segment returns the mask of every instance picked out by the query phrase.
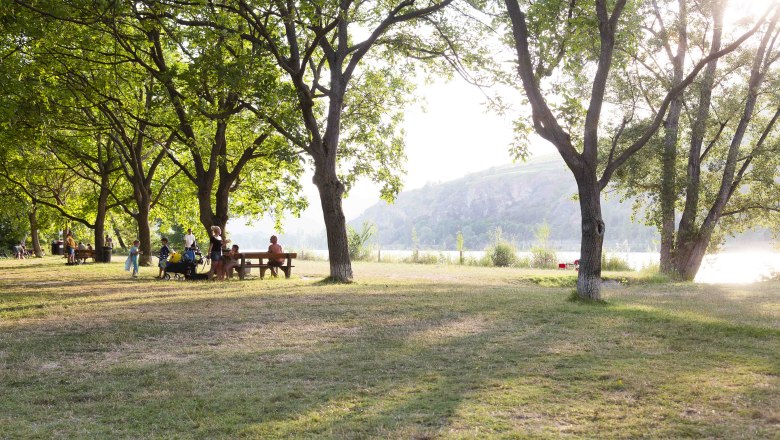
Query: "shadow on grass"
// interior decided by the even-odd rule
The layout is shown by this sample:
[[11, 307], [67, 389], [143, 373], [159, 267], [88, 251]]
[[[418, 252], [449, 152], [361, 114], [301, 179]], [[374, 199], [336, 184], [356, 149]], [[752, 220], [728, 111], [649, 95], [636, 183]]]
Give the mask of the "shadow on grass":
[[[646, 415], [659, 411], [672, 422], [702, 437], [729, 437], [683, 420], [680, 405], [698, 405], [702, 399], [686, 390], [662, 391], [671, 384], [697, 382], [719, 369], [741, 367], [778, 375], [778, 329], [714, 315], [699, 302], [681, 303], [697, 314], [678, 307], [638, 306], [636, 297], [618, 297], [603, 307], [585, 307], [565, 302], [566, 289], [537, 289], [531, 292], [498, 283], [481, 287], [443, 282], [420, 285], [383, 280], [380, 284], [341, 284], [293, 282], [202, 284], [111, 279], [108, 291], [99, 275], [78, 281], [78, 290], [51, 297], [85, 306], [80, 315], [63, 317], [64, 325], [47, 330], [45, 321], [6, 322], [0, 340], [0, 354], [6, 375], [0, 386], [0, 405], [9, 408], [3, 420], [15, 420], [13, 429], [0, 427], [0, 437], [25, 437], [33, 434], [45, 437], [62, 435], [99, 437], [107, 432], [129, 437], [180, 436], [219, 437], [229, 436], [362, 438], [367, 437], [425, 438], [452, 432], [466, 436], [475, 425], [487, 433], [507, 433], [537, 422], [491, 413], [523, 410], [538, 415], [544, 435], [554, 436], [567, 420], [576, 419], [584, 436], [599, 424], [566, 413], [624, 406], [603, 396], [623, 393], [647, 406]], [[601, 430], [608, 436], [638, 437], [654, 435], [651, 428], [634, 419]], [[727, 289], [715, 290], [716, 300], [750, 312], [755, 309], [734, 299]], [[754, 384], [739, 392], [772, 403], [771, 389]], [[485, 415], [470, 419], [462, 414], [472, 407], [488, 408]], [[72, 280], [53, 280], [52, 290], [72, 289]], [[740, 420], [732, 429], [751, 429], [756, 420]], [[658, 436], [679, 437], [687, 431], [674, 430]], [[670, 403], [657, 396], [664, 391], [674, 393]], [[652, 384], [641, 389], [631, 379]], [[149, 294], [156, 287], [170, 292]], [[140, 302], [125, 310], [125, 303]]]
[[[409, 292], [409, 286], [383, 285], [381, 294], [364, 295], [345, 291], [294, 296], [257, 296], [254, 292], [226, 298], [180, 298], [146, 307], [155, 313], [114, 319], [103, 327], [75, 329], [50, 335], [28, 334], [8, 327], [3, 345], [10, 374], [2, 398], [12, 410], [8, 415], [52, 434], [100, 432], [97, 421], [133, 438], [160, 435], [232, 436], [361, 438], [366, 437], [431, 437], [470, 426], [457, 412], [470, 405], [491, 407], [493, 399], [511, 397], [514, 408], [541, 414], [551, 436], [560, 422], [553, 413], [543, 414], [545, 404], [579, 410], [596, 405], [608, 407], [620, 404], [605, 402], [599, 393], [627, 392], [615, 379], [628, 376], [646, 377], [659, 387], [687, 375], [694, 378], [732, 362], [748, 365], [767, 365], [766, 370], [778, 375], [778, 331], [772, 328], [676, 314], [667, 310], [612, 304], [602, 307], [584, 307], [564, 302], [564, 293], [553, 291], [542, 297], [524, 297], [511, 290], [487, 290], [474, 295], [473, 287], [442, 283], [425, 292]], [[50, 358], [83, 358], [87, 363], [70, 371], [24, 369], [25, 358]], [[486, 434], [506, 432], [527, 422], [487, 415], [475, 422]], [[542, 390], [541, 404], [532, 394], [507, 396], [506, 384], [520, 381]], [[686, 425], [677, 408], [662, 408], [662, 401], [657, 408], [695, 434], [708, 434], [704, 427]], [[620, 343], [631, 338], [625, 334], [647, 336], [654, 354]], [[625, 431], [618, 423], [605, 435], [653, 435], [648, 426]], [[54, 396], [38, 406], [19, 397], [32, 392]], [[313, 346], [295, 331], [311, 326]], [[246, 329], [257, 329], [257, 338], [241, 345]], [[651, 401], [658, 391], [651, 387], [642, 399]], [[165, 339], [174, 337], [187, 343], [181, 347]], [[678, 401], [697, 401], [695, 396], [679, 395]], [[580, 420], [584, 430], [597, 424]], [[90, 367], [90, 360], [101, 360], [99, 368]], [[326, 330], [334, 326], [340, 331], [330, 336]], [[757, 385], [746, 392], [763, 394]], [[20, 427], [17, 434], [31, 433]]]

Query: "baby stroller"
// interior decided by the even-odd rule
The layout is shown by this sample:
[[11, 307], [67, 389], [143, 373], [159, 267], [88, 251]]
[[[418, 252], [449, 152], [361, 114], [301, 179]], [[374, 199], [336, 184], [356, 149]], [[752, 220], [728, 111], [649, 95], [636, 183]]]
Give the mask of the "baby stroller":
[[174, 257], [169, 261], [167, 262], [163, 279], [167, 280], [171, 280], [171, 274], [173, 274], [174, 279], [178, 280], [185, 279], [189, 280], [198, 279], [202, 279], [201, 274], [197, 274], [197, 267], [201, 264], [202, 260], [200, 254], [195, 246], [186, 250], [179, 261]]

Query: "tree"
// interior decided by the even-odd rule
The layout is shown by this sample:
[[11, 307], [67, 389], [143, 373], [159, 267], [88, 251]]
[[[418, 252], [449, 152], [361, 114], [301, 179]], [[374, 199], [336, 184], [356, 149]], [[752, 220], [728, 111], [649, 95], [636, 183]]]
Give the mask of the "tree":
[[[656, 168], [656, 161], [645, 152], [628, 163], [626, 169], [616, 176], [622, 190], [627, 195], [644, 196], [651, 221], [657, 223], [662, 232], [661, 270], [671, 276], [691, 281], [695, 277], [707, 248], [717, 244], [719, 234], [717, 228], [725, 220], [724, 231], [739, 231], [756, 224], [769, 224], [772, 213], [778, 213], [777, 176], [776, 120], [780, 114], [776, 104], [774, 64], [778, 58], [776, 43], [778, 32], [776, 24], [780, 10], [774, 9], [761, 38], [738, 54], [709, 62], [702, 80], [679, 100], [687, 103], [682, 124], [670, 124], [671, 112], [667, 118], [661, 168]], [[662, 13], [657, 6], [656, 45], [645, 49], [641, 65], [645, 77], [665, 79], [669, 74], [654, 67], [665, 64], [652, 61], [656, 51], [671, 53], [670, 46], [678, 43], [664, 31], [663, 21], [670, 15]], [[718, 50], [723, 30], [723, 12], [726, 2], [715, 2], [711, 8], [698, 11], [704, 17], [693, 20], [699, 25], [693, 28], [693, 35], [702, 36], [701, 27], [712, 27], [711, 51]], [[679, 226], [675, 228], [676, 207], [682, 208]], [[686, 9], [678, 8], [677, 14], [684, 17], [677, 22], [686, 23]], [[677, 35], [686, 35], [690, 30], [681, 28]], [[661, 213], [656, 208], [654, 200], [660, 200]], [[703, 47], [707, 41], [696, 41], [696, 46]], [[652, 185], [652, 179], [660, 179], [660, 185]]]
[[[85, 37], [74, 36], [70, 45], [55, 45], [66, 59], [76, 59], [90, 66], [91, 70], [77, 78], [111, 128], [108, 134], [118, 152], [123, 172], [133, 187], [130, 193], [138, 208], [130, 209], [123, 203], [123, 209], [138, 220], [143, 249], [147, 242], [149, 215], [169, 181], [155, 182], [155, 170], [166, 169], [167, 159], [194, 184], [195, 191], [180, 191], [177, 196], [197, 196], [198, 213], [205, 230], [212, 225], [220, 225], [224, 231], [231, 208], [241, 214], [255, 216], [271, 212], [278, 220], [284, 211], [296, 213], [305, 206], [299, 195], [298, 175], [301, 170], [300, 161], [281, 136], [275, 134], [267, 122], [255, 120], [247, 103], [257, 104], [264, 99], [274, 104], [278, 98], [274, 90], [262, 88], [268, 82], [275, 84], [273, 67], [269, 70], [256, 63], [250, 48], [237, 35], [230, 41], [222, 32], [200, 27], [182, 27], [168, 16], [158, 2], [112, 3], [96, 5], [92, 2], [24, 2], [19, 3], [46, 22], [56, 22], [80, 31]], [[208, 6], [191, 4], [184, 9], [196, 15], [208, 11]], [[114, 82], [105, 81], [114, 73]], [[115, 195], [118, 202], [125, 198]], [[117, 87], [105, 89], [106, 84]], [[168, 180], [173, 174], [165, 173]]]
[[[646, 125], [632, 132], [634, 136], [629, 142], [620, 138], [629, 118], [624, 117], [615, 130], [609, 146], [603, 146], [600, 135], [610, 72], [615, 63], [626, 62], [621, 52], [616, 56], [616, 46], [629, 51], [637, 37], [629, 23], [638, 17], [626, 8], [626, 0], [585, 2], [552, 1], [531, 3], [523, 12], [517, 0], [505, 0], [506, 14], [511, 24], [513, 47], [517, 55], [517, 69], [522, 87], [530, 104], [534, 131], [555, 146], [577, 182], [582, 227], [580, 269], [578, 273], [577, 292], [581, 298], [600, 300], [602, 246], [606, 228], [602, 218], [600, 193], [609, 183], [614, 173], [634, 154], [643, 148], [658, 130], [671, 103], [698, 75], [708, 62], [736, 49], [759, 28], [760, 23], [723, 49], [708, 53], [675, 85], [667, 88], [659, 106], [651, 111]], [[568, 86], [561, 81], [557, 84], [562, 96], [553, 101], [551, 89], [545, 89], [543, 80], [553, 74], [552, 79], [568, 81]], [[601, 171], [599, 155], [600, 149], [609, 152]], [[580, 102], [587, 102], [584, 109]]]
[[545, 221], [537, 227], [534, 234], [536, 240], [535, 244], [531, 249], [533, 267], [548, 268], [554, 268], [556, 265], [556, 255], [555, 251], [551, 249], [549, 242], [550, 232], [549, 224]]
[[[292, 87], [299, 124], [289, 127], [261, 109], [257, 109], [258, 116], [269, 121], [295, 145], [304, 151], [313, 163], [314, 169], [313, 183], [317, 186], [326, 226], [331, 280], [347, 282], [353, 278], [342, 199], [355, 176], [364, 175], [386, 184], [381, 195], [390, 200], [401, 185], [394, 173], [403, 155], [401, 139], [397, 134], [398, 115], [389, 112], [400, 103], [408, 85], [394, 60], [369, 64], [362, 62], [370, 53], [397, 44], [405, 29], [447, 6], [452, 0], [428, 3], [419, 8], [410, 0], [391, 5], [348, 1], [316, 3], [303, 3], [276, 1], [260, 6], [243, 1], [233, 2], [209, 2], [221, 11], [240, 17], [243, 21], [239, 27], [227, 27], [221, 23], [194, 17], [180, 22], [214, 27], [238, 33], [246, 40], [270, 53]], [[349, 171], [340, 173], [340, 167], [350, 166]], [[360, 41], [357, 33], [368, 35]]]
[[462, 233], [459, 229], [456, 235], [456, 249], [459, 253], [459, 264], [463, 264], [464, 262], [464, 257], [463, 253], [465, 249], [464, 244], [464, 238]]
[[[149, 115], [151, 99], [144, 101], [147, 95], [143, 77], [139, 80], [138, 70], [132, 71], [132, 66], [111, 55], [112, 47], [109, 40], [78, 22], [78, 15], [74, 14], [71, 20], [52, 19], [54, 13], [68, 13], [54, 8], [51, 13], [21, 9], [19, 13], [26, 18], [19, 21], [27, 25], [22, 32], [35, 38], [25, 45], [23, 52], [41, 72], [46, 72], [46, 86], [37, 109], [41, 115], [48, 115], [41, 132], [45, 138], [40, 144], [46, 153], [61, 163], [65, 170], [82, 183], [91, 183], [96, 189], [95, 194], [84, 193], [95, 202], [84, 206], [88, 208], [83, 215], [74, 214], [63, 207], [57, 208], [64, 216], [94, 229], [95, 248], [100, 250], [104, 246], [105, 223], [109, 210], [119, 205], [136, 220], [142, 252], [141, 264], [149, 264], [151, 252], [149, 213], [154, 204], [151, 187], [155, 170], [165, 155], [164, 151], [149, 159], [146, 145], [152, 142], [147, 120], [140, 119]], [[131, 188], [123, 188], [117, 173], [123, 171]], [[67, 40], [70, 44], [61, 44], [61, 39]], [[134, 114], [130, 108], [139, 108]], [[127, 206], [134, 201], [135, 207]]]
[[[167, 156], [196, 187], [200, 221], [206, 231], [213, 225], [220, 226], [224, 236], [231, 206], [230, 195], [241, 190], [243, 199], [239, 209], [242, 214], [254, 216], [271, 210], [279, 219], [284, 211], [299, 212], [306, 205], [298, 198], [299, 186], [296, 179], [301, 171], [299, 160], [280, 136], [274, 134], [272, 127], [266, 121], [250, 121], [247, 116], [251, 104], [264, 108], [279, 98], [275, 74], [264, 58], [253, 54], [260, 48], [246, 47], [241, 37], [208, 27], [183, 26], [166, 13], [160, 2], [151, 2], [122, 9], [106, 25], [106, 32], [114, 38], [122, 49], [121, 57], [145, 69], [163, 88], [176, 119], [176, 137], [179, 142], [166, 147]], [[180, 11], [185, 14], [215, 16], [213, 9], [205, 5], [192, 4]], [[262, 102], [262, 96], [271, 102]]]

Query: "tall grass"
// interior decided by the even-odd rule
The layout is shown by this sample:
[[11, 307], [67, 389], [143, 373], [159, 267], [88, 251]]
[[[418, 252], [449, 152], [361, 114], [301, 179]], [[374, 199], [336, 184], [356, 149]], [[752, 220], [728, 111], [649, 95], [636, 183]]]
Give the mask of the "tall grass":
[[621, 258], [615, 254], [609, 256], [607, 252], [603, 252], [601, 264], [604, 271], [631, 271], [633, 270], [626, 259]]

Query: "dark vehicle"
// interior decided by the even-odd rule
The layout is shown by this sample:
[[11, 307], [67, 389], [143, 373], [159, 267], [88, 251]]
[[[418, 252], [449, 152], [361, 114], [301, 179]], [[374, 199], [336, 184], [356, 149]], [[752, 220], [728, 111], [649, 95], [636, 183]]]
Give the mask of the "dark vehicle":
[[203, 273], [199, 273], [198, 269], [205, 267], [203, 257], [197, 248], [193, 246], [193, 248], [186, 250], [183, 255], [181, 261], [177, 262], [167, 262], [163, 279], [170, 280], [173, 275], [174, 279], [179, 280], [183, 279], [190, 280], [207, 279], [207, 274]]

